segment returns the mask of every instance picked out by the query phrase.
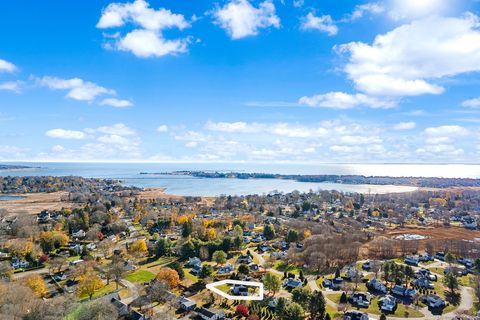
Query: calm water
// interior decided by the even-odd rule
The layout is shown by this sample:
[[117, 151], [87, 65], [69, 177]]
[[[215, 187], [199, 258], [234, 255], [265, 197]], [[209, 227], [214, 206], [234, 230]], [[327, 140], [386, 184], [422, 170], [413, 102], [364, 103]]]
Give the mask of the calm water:
[[25, 197], [17, 196], [0, 196], [0, 201], [18, 200], [23, 198]]
[[283, 192], [318, 190], [336, 190], [346, 192], [378, 193], [403, 192], [415, 190], [415, 188], [400, 186], [353, 185], [329, 183], [303, 183], [294, 181], [273, 179], [251, 180], [225, 179], [204, 179], [185, 176], [139, 175], [140, 172], [160, 173], [181, 170], [208, 170], [289, 174], [336, 174], [343, 175], [350, 174], [372, 176], [406, 176], [476, 178], [480, 178], [480, 165], [426, 165], [384, 164], [336, 164], [300, 165], [282, 164], [278, 165], [256, 164], [184, 164], [122, 163], [14, 163], [30, 166], [37, 166], [42, 168], [24, 171], [8, 172], [0, 172], [0, 176], [14, 175], [18, 176], [41, 175], [66, 176], [70, 175], [86, 177], [109, 178], [122, 179], [126, 184], [141, 187], [165, 187], [168, 193], [183, 195], [198, 195], [213, 196], [223, 194], [234, 194], [238, 195], [267, 193], [275, 190]]

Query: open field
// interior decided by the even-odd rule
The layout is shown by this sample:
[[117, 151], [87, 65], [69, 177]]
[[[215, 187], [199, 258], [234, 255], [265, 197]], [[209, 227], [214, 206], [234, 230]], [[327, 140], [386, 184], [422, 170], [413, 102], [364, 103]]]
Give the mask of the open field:
[[70, 208], [74, 206], [74, 204], [70, 202], [62, 201], [62, 197], [66, 197], [69, 192], [55, 192], [51, 193], [41, 193], [11, 194], [8, 196], [19, 196], [23, 198], [4, 201], [0, 201], [0, 209], [7, 209], [7, 214], [11, 216], [21, 214], [37, 214], [46, 209], [53, 210], [59, 210], [63, 208]]
[[[396, 236], [404, 234], [416, 234], [428, 237], [428, 240], [475, 240], [476, 238], [480, 239], [480, 231], [476, 230], [469, 230], [462, 227], [450, 226], [452, 227], [437, 226], [439, 227], [425, 227], [413, 226], [411, 227], [407, 227], [397, 228], [390, 230], [387, 229], [385, 235], [390, 238], [394, 238]], [[420, 244], [426, 240], [419, 240]]]

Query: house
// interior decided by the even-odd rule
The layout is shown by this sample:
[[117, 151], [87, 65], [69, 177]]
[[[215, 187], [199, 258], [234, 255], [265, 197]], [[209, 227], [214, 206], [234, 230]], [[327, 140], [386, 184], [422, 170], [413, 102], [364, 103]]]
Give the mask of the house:
[[411, 298], [415, 296], [417, 292], [413, 289], [408, 289], [407, 287], [400, 285], [395, 285], [391, 290], [393, 294], [403, 297]]
[[23, 259], [18, 259], [17, 257], [13, 257], [11, 263], [12, 268], [15, 269], [24, 268], [28, 268], [29, 266], [29, 262]]
[[434, 274], [430, 272], [430, 270], [423, 268], [421, 269], [415, 273], [415, 277], [418, 279], [424, 278], [430, 281], [435, 281], [437, 280], [437, 276]]
[[44, 210], [37, 215], [37, 219], [38, 223], [44, 223], [48, 222], [51, 218], [49, 211], [45, 210]]
[[443, 299], [436, 295], [427, 295], [422, 298], [422, 302], [426, 304], [430, 309], [434, 309], [443, 308], [447, 305]]
[[96, 247], [95, 243], [92, 242], [92, 243], [87, 244], [86, 247], [88, 250], [92, 251], [96, 249]]
[[246, 286], [240, 285], [235, 284], [231, 289], [231, 292], [236, 296], [248, 296], [248, 289]]
[[201, 265], [201, 260], [197, 257], [192, 257], [194, 258], [189, 258], [188, 263], [187, 261], [187, 266], [192, 267], [194, 267], [196, 265]]
[[223, 311], [211, 310], [207, 309], [202, 307], [203, 308], [198, 309], [197, 312], [199, 317], [204, 320], [217, 320], [224, 319], [224, 315]]
[[355, 268], [349, 268], [346, 273], [345, 276], [346, 279], [350, 280], [355, 279], [359, 279], [363, 278], [363, 273], [359, 270]]
[[382, 293], [385, 294], [387, 293], [387, 288], [382, 282], [375, 278], [374, 278], [367, 283], [367, 287], [370, 289], [372, 289]]
[[264, 253], [269, 251], [273, 251], [273, 247], [272, 247], [268, 245], [263, 244], [261, 245], [260, 245], [258, 249], [259, 249], [260, 252]]
[[259, 266], [256, 264], [250, 264], [249, 266], [249, 270], [253, 272], [258, 272], [259, 270]]
[[354, 305], [359, 307], [368, 308], [370, 304], [371, 297], [369, 293], [361, 292], [355, 292], [350, 296], [350, 300], [352, 303]]
[[57, 282], [59, 282], [67, 279], [67, 276], [62, 272], [58, 272], [60, 273], [57, 273], [53, 275], [53, 279]]
[[441, 261], [444, 261], [445, 259], [445, 252], [438, 252], [435, 254], [435, 258]]
[[252, 263], [253, 260], [252, 259], [248, 254], [242, 254], [242, 256], [241, 254], [237, 260], [237, 263], [245, 264], [249, 264]]
[[186, 298], [182, 296], [179, 300], [180, 308], [185, 311], [191, 311], [195, 309], [196, 307], [196, 303], [193, 301]]
[[73, 238], [84, 238], [86, 236], [86, 232], [83, 230], [81, 229], [76, 232], [73, 232], [72, 235]]
[[419, 261], [418, 257], [414, 256], [407, 256], [404, 260], [404, 261], [407, 265], [418, 266]]
[[111, 298], [110, 302], [113, 304], [117, 311], [119, 316], [126, 316], [129, 314], [129, 310], [128, 305], [122, 302], [116, 298]]
[[343, 278], [339, 277], [340, 278], [336, 278], [332, 280], [332, 287], [330, 287], [334, 290], [338, 290], [342, 289], [344, 281], [343, 282]]
[[231, 264], [227, 264], [219, 268], [218, 273], [219, 274], [224, 274], [233, 272], [234, 269], [232, 265]]
[[282, 259], [286, 257], [286, 253], [285, 251], [282, 251], [278, 252], [272, 252], [270, 253], [270, 257], [271, 257], [277, 260]]
[[452, 273], [457, 276], [464, 276], [468, 274], [468, 270], [464, 268], [452, 266], [449, 266], [444, 269], [444, 274], [451, 273]]
[[393, 312], [396, 310], [397, 304], [396, 300], [393, 296], [389, 295], [386, 295], [379, 299], [379, 301], [381, 306], [380, 309], [385, 312]]
[[197, 276], [201, 273], [202, 269], [202, 266], [200, 265], [194, 265], [191, 270], [190, 273], [196, 276]]
[[293, 289], [298, 288], [303, 286], [303, 282], [297, 279], [289, 278], [287, 279], [286, 279], [284, 283], [284, 287], [287, 289]]
[[74, 254], [79, 255], [81, 253], [82, 249], [81, 245], [79, 244], [71, 244], [69, 247], [69, 248]]
[[461, 264], [465, 266], [466, 268], [471, 269], [474, 267], [474, 263], [473, 259], [460, 258], [456, 261]]
[[435, 258], [431, 255], [427, 253], [426, 253], [419, 255], [419, 261], [426, 262], [435, 260], [433, 259]]
[[420, 288], [429, 289], [434, 289], [434, 285], [427, 279], [425, 278], [420, 278], [418, 279], [414, 279], [416, 280], [412, 281], [412, 285]]
[[343, 318], [345, 320], [369, 320], [369, 318], [367, 313], [363, 313], [356, 311], [346, 312]]
[[362, 269], [366, 270], [370, 270], [372, 266], [371, 265], [371, 261], [368, 260], [362, 264]]

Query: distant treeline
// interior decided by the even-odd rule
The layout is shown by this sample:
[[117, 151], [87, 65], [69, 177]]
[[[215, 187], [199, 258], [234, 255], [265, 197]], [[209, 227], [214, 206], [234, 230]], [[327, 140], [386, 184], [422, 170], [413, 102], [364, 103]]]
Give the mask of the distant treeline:
[[22, 193], [53, 192], [59, 191], [78, 192], [83, 192], [88, 193], [102, 191], [108, 192], [121, 191], [135, 188], [122, 186], [120, 181], [111, 179], [97, 179], [69, 176], [64, 177], [42, 176], [29, 176], [25, 177], [11, 176], [0, 177], [0, 194]]
[[[384, 185], [396, 185], [422, 187], [433, 187], [437, 188], [456, 187], [475, 187], [480, 186], [480, 179], [460, 178], [417, 177], [400, 177], [378, 176], [346, 175], [289, 175], [279, 174], [257, 173], [227, 172], [201, 171], [176, 171], [168, 173], [159, 173], [163, 175], [187, 175], [200, 178], [223, 178], [246, 179], [281, 179], [294, 180], [300, 182], [313, 182], [315, 183], [328, 182], [348, 184], [361, 184]], [[144, 172], [140, 174], [154, 174]]]
[[26, 166], [20, 165], [12, 165], [0, 164], [0, 170], [15, 170], [28, 169], [32, 169], [33, 167]]

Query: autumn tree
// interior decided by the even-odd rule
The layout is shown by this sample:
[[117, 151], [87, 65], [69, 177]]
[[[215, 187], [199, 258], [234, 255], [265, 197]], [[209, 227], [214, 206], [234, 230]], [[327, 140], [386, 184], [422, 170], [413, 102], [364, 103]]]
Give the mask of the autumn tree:
[[163, 281], [168, 285], [170, 289], [176, 288], [180, 282], [180, 279], [178, 274], [176, 270], [166, 267], [160, 270], [156, 276], [156, 280], [159, 281]]
[[148, 248], [145, 240], [144, 239], [140, 239], [138, 240], [137, 240], [130, 245], [129, 250], [133, 255], [139, 256], [143, 256], [148, 252]]
[[101, 279], [95, 271], [91, 270], [90, 270], [86, 273], [85, 273], [79, 277], [79, 279], [77, 287], [77, 293], [79, 296], [86, 295], [88, 296], [90, 300], [91, 300], [96, 290], [97, 290], [103, 287], [103, 284]]
[[28, 277], [25, 281], [25, 285], [31, 289], [37, 296], [41, 297], [45, 297], [48, 291], [47, 287], [44, 280], [43, 279], [40, 275], [35, 275]]

